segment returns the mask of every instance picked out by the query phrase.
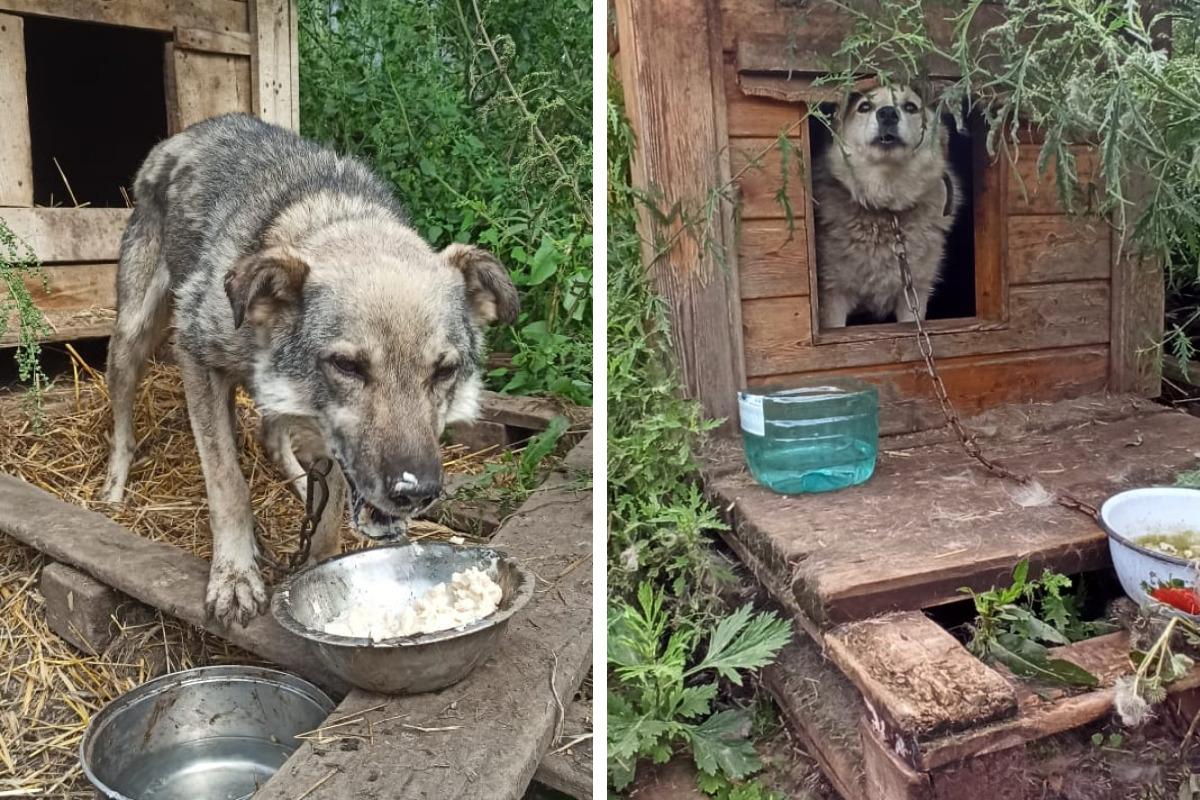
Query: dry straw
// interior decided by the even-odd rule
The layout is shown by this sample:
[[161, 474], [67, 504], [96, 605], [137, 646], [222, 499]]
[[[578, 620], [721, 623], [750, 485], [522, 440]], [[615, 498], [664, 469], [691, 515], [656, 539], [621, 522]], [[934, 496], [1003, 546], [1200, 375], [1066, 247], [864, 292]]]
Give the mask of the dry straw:
[[[146, 624], [124, 626], [112, 644], [100, 655], [84, 655], [46, 628], [37, 581], [46, 559], [36, 552], [0, 534], [0, 797], [94, 798], [78, 765], [78, 744], [90, 718], [109, 701], [162, 672], [219, 663], [259, 663], [256, 658], [216, 637], [159, 614]], [[20, 396], [0, 396], [0, 472], [17, 476], [65, 500], [101, 512], [148, 538], [168, 542], [207, 558], [211, 549], [203, 481], [176, 369], [153, 364], [140, 390], [135, 417], [139, 440], [124, 507], [115, 508], [94, 499], [104, 479], [110, 422], [103, 377], [72, 351], [75, 379], [47, 393], [44, 421], [40, 433], [20, 408]], [[256, 413], [247, 397], [237, 397], [243, 472], [248, 476], [264, 545], [280, 559], [294, 549], [302, 508], [258, 444]], [[444, 454], [449, 472], [474, 473], [484, 469], [484, 458], [452, 447]], [[456, 532], [433, 523], [414, 523], [416, 536], [441, 538]]]

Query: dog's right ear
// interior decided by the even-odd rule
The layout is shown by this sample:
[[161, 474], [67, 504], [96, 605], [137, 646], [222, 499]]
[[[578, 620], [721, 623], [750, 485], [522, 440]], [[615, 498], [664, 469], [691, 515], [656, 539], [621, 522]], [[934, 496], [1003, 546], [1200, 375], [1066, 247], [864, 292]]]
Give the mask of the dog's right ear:
[[235, 328], [240, 328], [248, 317], [253, 325], [263, 322], [276, 312], [298, 301], [309, 270], [308, 264], [295, 253], [285, 248], [274, 248], [240, 259], [227, 273], [224, 280], [224, 288], [232, 309]]

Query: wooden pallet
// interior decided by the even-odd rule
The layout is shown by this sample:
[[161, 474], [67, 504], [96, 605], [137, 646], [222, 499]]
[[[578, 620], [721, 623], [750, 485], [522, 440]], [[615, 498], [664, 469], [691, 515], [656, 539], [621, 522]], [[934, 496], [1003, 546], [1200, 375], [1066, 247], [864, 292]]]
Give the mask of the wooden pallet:
[[[732, 522], [725, 538], [774, 597], [806, 633], [765, 676], [790, 723], [841, 793], [852, 800], [948, 800], [966, 797], [1023, 798], [1023, 782], [1012, 778], [1024, 763], [1024, 744], [1101, 720], [1111, 712], [1115, 679], [1130, 671], [1128, 634], [1116, 633], [1060, 648], [1061, 654], [1097, 674], [1101, 686], [1092, 691], [1036, 693], [1011, 674], [982, 663], [923, 611], [960, 598], [959, 586], [982, 591], [1006, 581], [1016, 562], [1028, 558], [1036, 574], [1044, 565], [1069, 574], [1108, 567], [1107, 537], [1090, 518], [1054, 505], [1021, 506], [1006, 483], [977, 470], [943, 432], [883, 440], [877, 474], [864, 485], [832, 494], [784, 497], [758, 486], [745, 470], [738, 444], [726, 442], [712, 448], [705, 483]], [[1067, 491], [1095, 505], [1119, 489], [1168, 482], [1200, 459], [1200, 420], [1139, 399], [1102, 397], [1034, 407], [1008, 407], [970, 422], [990, 456], [1016, 470], [1032, 473], [1049, 490]], [[1172, 685], [1172, 693], [1200, 688], [1200, 669]], [[824, 687], [814, 698], [812, 680]]]

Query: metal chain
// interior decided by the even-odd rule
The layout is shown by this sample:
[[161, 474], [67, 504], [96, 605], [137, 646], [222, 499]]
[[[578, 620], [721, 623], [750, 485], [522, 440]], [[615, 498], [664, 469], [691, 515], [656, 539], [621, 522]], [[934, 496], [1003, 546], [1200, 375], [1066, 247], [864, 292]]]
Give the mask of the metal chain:
[[278, 571], [286, 574], [299, 568], [307, 559], [311, 551], [312, 538], [328, 504], [329, 494], [327, 480], [332, 469], [332, 461], [325, 457], [317, 457], [306, 472], [305, 513], [300, 523], [299, 538], [297, 548], [284, 563], [278, 562], [262, 544], [260, 535], [260, 555], [267, 564]]
[[[1036, 482], [1031, 476], [1019, 473], [993, 461], [984, 455], [974, 435], [966, 430], [949, 396], [934, 359], [932, 342], [924, 325], [908, 259], [906, 241], [897, 215], [891, 213], [890, 217], [893, 236], [893, 250], [896, 256], [904, 287], [904, 294], [907, 306], [915, 321], [918, 345], [943, 415], [966, 453], [992, 474], [1024, 486], [1031, 486]], [[1100, 519], [1098, 511], [1095, 507], [1068, 494], [1055, 492], [1055, 500], [1061, 506], [1084, 514], [1096, 520]]]

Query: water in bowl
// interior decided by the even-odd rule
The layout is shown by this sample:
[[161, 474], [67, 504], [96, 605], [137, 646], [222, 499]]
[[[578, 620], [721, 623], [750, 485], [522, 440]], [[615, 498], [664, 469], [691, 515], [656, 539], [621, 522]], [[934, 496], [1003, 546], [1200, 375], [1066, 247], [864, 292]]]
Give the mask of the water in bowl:
[[828, 492], [859, 484], [870, 478], [874, 471], [878, 446], [878, 397], [874, 387], [853, 379], [835, 379], [784, 389], [739, 393], [740, 416], [746, 458], [752, 474], [761, 483], [776, 492], [786, 494]]
[[126, 796], [140, 800], [194, 800], [201, 798], [216, 800], [239, 800], [250, 796], [273, 776], [292, 753], [293, 747], [257, 738], [225, 736], [184, 742], [147, 754], [129, 766], [112, 785]]

